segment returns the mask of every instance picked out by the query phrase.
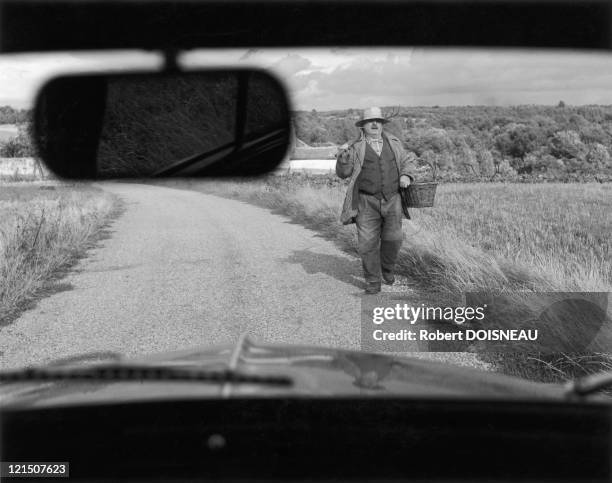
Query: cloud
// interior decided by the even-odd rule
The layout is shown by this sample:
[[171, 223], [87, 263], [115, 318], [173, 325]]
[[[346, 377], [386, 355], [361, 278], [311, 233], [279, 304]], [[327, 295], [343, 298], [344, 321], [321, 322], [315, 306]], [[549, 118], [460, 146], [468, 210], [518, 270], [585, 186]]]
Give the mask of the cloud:
[[299, 73], [311, 66], [311, 61], [301, 55], [295, 54], [289, 54], [276, 62], [270, 66], [270, 69], [283, 75], [284, 76], [291, 76]]
[[[556, 104], [560, 100], [576, 105], [593, 103], [612, 104], [612, 56], [603, 53], [545, 50], [407, 48], [353, 48], [259, 49], [204, 49], [184, 54], [180, 62], [190, 68], [204, 66], [239, 66], [265, 68], [276, 74], [288, 86], [295, 109], [313, 109], [362, 108], [372, 105], [467, 105], [490, 104], [504, 105], [527, 104]], [[160, 58], [143, 60], [144, 53], [124, 53], [122, 62], [115, 54], [85, 53], [66, 53], [31, 56], [0, 56], [0, 94], [2, 98], [23, 104], [46, 78], [61, 71], [96, 70], [123, 63], [123, 67], [159, 65]]]
[[158, 54], [126, 51], [127, 52], [106, 52], [25, 54], [0, 56], [0, 99], [1, 105], [10, 105], [22, 108], [27, 108], [31, 107], [36, 93], [45, 81], [57, 75], [78, 72], [102, 71], [111, 69], [156, 68], [160, 65], [161, 58]]
[[292, 90], [297, 108], [321, 110], [353, 107], [362, 108], [371, 105], [402, 105], [555, 104], [561, 99], [570, 104], [603, 103], [612, 105], [612, 93], [609, 89], [612, 81], [612, 59], [610, 55], [554, 51], [487, 50], [453, 49], [356, 49], [325, 51], [321, 53], [300, 51], [300, 55], [311, 61], [310, 68], [284, 78]]

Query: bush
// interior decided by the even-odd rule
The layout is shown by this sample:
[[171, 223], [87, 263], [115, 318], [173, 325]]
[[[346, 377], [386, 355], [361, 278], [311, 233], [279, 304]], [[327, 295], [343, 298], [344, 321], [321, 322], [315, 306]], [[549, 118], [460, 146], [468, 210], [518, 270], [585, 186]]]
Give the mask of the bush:
[[29, 133], [29, 127], [23, 125], [19, 127], [18, 135], [4, 142], [0, 143], [0, 157], [15, 158], [31, 157], [34, 156], [34, 150]]

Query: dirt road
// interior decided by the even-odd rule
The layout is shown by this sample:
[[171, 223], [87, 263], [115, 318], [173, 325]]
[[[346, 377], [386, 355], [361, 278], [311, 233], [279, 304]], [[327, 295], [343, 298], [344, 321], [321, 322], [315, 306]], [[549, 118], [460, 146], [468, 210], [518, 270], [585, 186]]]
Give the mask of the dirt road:
[[62, 281], [68, 289], [45, 298], [0, 333], [1, 363], [3, 367], [44, 362], [60, 357], [91, 351], [116, 351], [130, 355], [235, 341], [246, 330], [260, 341], [330, 345], [357, 348], [359, 344], [359, 305], [361, 293], [358, 261], [344, 254], [314, 233], [254, 206], [194, 192], [146, 185], [118, 183], [104, 186], [124, 200], [126, 211], [111, 227], [111, 237], [105, 240]]

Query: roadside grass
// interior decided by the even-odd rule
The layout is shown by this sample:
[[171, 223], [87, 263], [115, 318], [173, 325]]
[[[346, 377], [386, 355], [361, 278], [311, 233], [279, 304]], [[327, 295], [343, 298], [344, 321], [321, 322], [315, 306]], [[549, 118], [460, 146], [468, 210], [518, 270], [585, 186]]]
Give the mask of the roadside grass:
[[[423, 229], [439, 238], [450, 236], [457, 239], [456, 247], [467, 244], [494, 258], [504, 277], [495, 277], [495, 282], [503, 287], [510, 285], [538, 290], [573, 291], [610, 291], [612, 287], [612, 215], [612, 184], [514, 184], [493, 183], [489, 184], [458, 184], [442, 185], [437, 201], [437, 209], [415, 210], [415, 219]], [[470, 281], [458, 280], [459, 288]]]
[[[473, 183], [439, 185], [434, 209], [411, 210], [413, 221], [404, 221], [405, 240], [398, 262], [398, 274], [406, 276], [410, 287], [435, 292], [443, 300], [457, 300], [457, 295], [472, 291], [505, 294], [511, 304], [519, 292], [612, 292], [612, 284], [612, 188], [611, 184], [537, 184]], [[338, 219], [347, 184], [331, 176], [313, 176], [294, 174], [246, 180], [187, 180], [165, 181], [164, 185], [191, 189], [244, 201], [268, 208], [318, 232], [350, 252], [356, 254], [356, 236], [353, 226], [342, 226]], [[558, 381], [612, 367], [609, 342], [612, 338], [612, 331], [608, 320], [604, 342], [590, 346], [588, 353], [536, 354], [480, 353], [481, 359], [491, 363], [501, 372], [548, 382]], [[563, 328], [558, 335], [568, 341], [581, 339], [581, 327]]]
[[48, 282], [76, 261], [93, 242], [118, 208], [118, 201], [111, 195], [93, 186], [86, 184], [58, 184], [7, 183], [0, 185], [0, 327], [12, 321], [26, 305], [48, 288]]

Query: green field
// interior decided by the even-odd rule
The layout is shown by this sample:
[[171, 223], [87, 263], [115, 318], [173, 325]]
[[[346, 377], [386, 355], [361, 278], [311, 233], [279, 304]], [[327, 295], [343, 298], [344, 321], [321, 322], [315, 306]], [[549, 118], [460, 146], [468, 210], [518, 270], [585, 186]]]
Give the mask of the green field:
[[46, 185], [23, 183], [2, 183], [0, 187], [0, 327], [9, 322], [25, 307], [28, 302], [45, 291], [52, 290], [48, 282], [73, 263], [96, 238], [117, 207], [117, 202], [111, 195], [86, 184], [66, 184]]

